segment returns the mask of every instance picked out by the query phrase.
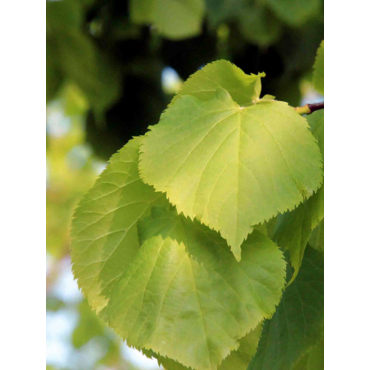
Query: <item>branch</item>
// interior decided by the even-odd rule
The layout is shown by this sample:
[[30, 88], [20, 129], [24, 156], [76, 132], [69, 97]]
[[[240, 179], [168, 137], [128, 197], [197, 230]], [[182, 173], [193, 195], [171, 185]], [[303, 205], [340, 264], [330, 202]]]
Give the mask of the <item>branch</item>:
[[310, 114], [318, 110], [324, 109], [324, 102], [320, 102], [320, 103], [307, 104], [304, 106], [295, 108], [296, 112], [301, 115], [308, 114]]

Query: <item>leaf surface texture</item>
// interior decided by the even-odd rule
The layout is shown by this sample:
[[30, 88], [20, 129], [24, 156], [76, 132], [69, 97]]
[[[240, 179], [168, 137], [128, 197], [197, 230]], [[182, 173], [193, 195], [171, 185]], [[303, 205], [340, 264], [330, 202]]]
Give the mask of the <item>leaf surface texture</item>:
[[[314, 138], [308, 129], [307, 121], [285, 103], [277, 101], [264, 101], [244, 107], [236, 103], [229, 92], [218, 86], [211, 100], [202, 101], [192, 94], [180, 96], [164, 113], [158, 125], [152, 126], [151, 130], [143, 140], [140, 158], [140, 173], [145, 182], [154, 186], [157, 191], [166, 192], [168, 198], [172, 204], [176, 205], [178, 212], [199, 220], [210, 227], [220, 232], [227, 241], [237, 259], [241, 256], [240, 245], [253, 230], [253, 226], [268, 220], [278, 213], [292, 209], [309, 196], [320, 186], [322, 179], [322, 157]], [[202, 82], [194, 77], [194, 81]]]
[[93, 188], [85, 197], [76, 211], [72, 229], [73, 237], [72, 252], [73, 272], [90, 304], [99, 314], [129, 345], [154, 351], [161, 356], [170, 358], [195, 369], [216, 369], [229, 354], [239, 348], [239, 340], [254, 329], [263, 319], [272, 315], [281, 297], [285, 279], [285, 263], [282, 252], [267, 236], [255, 231], [242, 246], [241, 263], [236, 261], [224, 239], [216, 232], [197, 222], [178, 215], [162, 193], [156, 193], [152, 187], [143, 183], [138, 174], [138, 152], [141, 138], [135, 138], [115, 155]]
[[243, 245], [241, 262], [237, 263], [224, 240], [217, 233], [198, 223], [165, 209], [153, 207], [152, 216], [139, 222], [139, 239], [143, 244], [125, 274], [115, 288], [108, 305], [104, 310], [104, 316], [115, 330], [133, 346], [152, 350], [161, 356], [177, 360], [180, 364], [197, 369], [215, 369], [221, 364], [222, 360], [239, 347], [239, 340], [256, 327], [262, 319], [271, 316], [280, 299], [285, 277], [285, 262], [281, 252], [273, 242], [263, 234], [255, 231]]
[[110, 163], [97, 181], [95, 185], [82, 200], [75, 213], [72, 225], [72, 255], [73, 271], [80, 287], [93, 309], [99, 311], [108, 303], [110, 290], [128, 267], [139, 248], [137, 233], [137, 221], [142, 217], [150, 214], [150, 209], [153, 204], [166, 204], [167, 202], [163, 194], [155, 193], [151, 187], [143, 183], [139, 177], [137, 165], [138, 161], [138, 150], [140, 139], [136, 138], [130, 141], [127, 145], [111, 158]]

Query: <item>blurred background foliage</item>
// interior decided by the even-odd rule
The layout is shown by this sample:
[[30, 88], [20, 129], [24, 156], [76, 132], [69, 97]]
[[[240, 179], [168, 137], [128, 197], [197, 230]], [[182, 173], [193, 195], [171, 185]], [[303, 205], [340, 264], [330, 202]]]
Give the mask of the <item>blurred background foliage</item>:
[[135, 369], [158, 368], [155, 360], [147, 360], [135, 350], [129, 348], [97, 319], [79, 292], [70, 270], [69, 247], [69, 230], [74, 208], [104, 168], [109, 157], [122, 147], [131, 137], [144, 134], [149, 126], [157, 123], [161, 113], [187, 78], [207, 63], [220, 59], [230, 60], [247, 73], [265, 72], [262, 94], [271, 94], [295, 107], [303, 102], [320, 100], [311, 87], [312, 70], [317, 48], [324, 37], [323, 16], [323, 0], [64, 0], [46, 2], [47, 18], [46, 26], [47, 68], [47, 250], [47, 361], [49, 369]]

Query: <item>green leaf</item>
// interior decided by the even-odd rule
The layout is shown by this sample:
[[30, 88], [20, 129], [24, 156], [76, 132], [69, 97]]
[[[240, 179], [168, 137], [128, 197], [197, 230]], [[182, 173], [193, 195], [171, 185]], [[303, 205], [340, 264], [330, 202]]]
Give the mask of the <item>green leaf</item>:
[[[258, 342], [261, 334], [262, 328], [262, 324], [259, 324], [257, 327], [241, 339], [239, 341], [240, 345], [238, 349], [231, 352], [230, 355], [225, 358], [217, 369], [220, 370], [246, 370], [246, 368], [253, 357], [257, 349]], [[153, 358], [157, 359], [159, 365], [163, 366], [167, 370], [188, 370], [192, 368], [186, 367], [175, 361], [166, 357], [163, 357], [150, 350], [145, 350], [144, 348], [143, 353], [149, 358]]]
[[309, 241], [309, 245], [321, 252], [324, 252], [324, 218], [319, 224], [312, 232]]
[[141, 349], [142, 353], [147, 357], [151, 359], [156, 359], [158, 363], [158, 365], [163, 367], [164, 369], [169, 370], [191, 370], [191, 368], [185, 366], [174, 360], [167, 357], [161, 356], [154, 352], [155, 351], [145, 349]]
[[152, 216], [139, 222], [139, 235], [143, 244], [124, 275], [111, 293], [111, 297], [107, 306], [102, 314], [108, 322], [129, 344], [138, 348], [151, 349], [162, 356], [166, 356], [195, 369], [215, 369], [229, 353], [239, 347], [238, 340], [254, 329], [263, 318], [270, 317], [280, 299], [285, 277], [285, 264], [282, 253], [270, 239], [258, 232], [254, 232], [243, 245], [241, 262], [237, 263], [224, 240], [217, 233], [198, 223], [177, 215], [176, 212], [153, 208]]
[[[217, 233], [198, 223], [177, 215], [174, 211], [163, 211], [163, 207], [171, 207], [164, 196], [143, 183], [138, 176], [138, 149], [142, 139], [136, 138], [128, 143], [120, 152], [113, 156], [110, 163], [93, 188], [85, 197], [76, 211], [72, 227], [72, 253], [73, 271], [80, 287], [92, 306], [129, 344], [139, 348], [151, 349], [163, 356], [167, 356], [196, 369], [215, 369], [228, 354], [239, 347], [238, 340], [255, 328], [262, 319], [272, 315], [280, 299], [284, 283], [285, 263], [281, 252], [271, 240], [255, 231], [242, 246], [242, 261], [237, 263], [226, 243]], [[138, 222], [140, 227], [140, 239], [144, 244], [140, 247], [137, 229]], [[153, 215], [145, 218], [151, 208]], [[185, 331], [189, 340], [183, 341]]]
[[153, 23], [154, 19], [154, 12], [157, 0], [130, 0], [129, 3], [130, 18], [133, 23], [142, 24], [148, 24]]
[[318, 49], [316, 58], [314, 66], [313, 81], [314, 86], [317, 91], [321, 94], [324, 95], [324, 39]]
[[207, 8], [207, 16], [210, 23], [212, 27], [215, 27], [223, 22], [232, 20], [236, 18], [245, 7], [245, 0], [205, 0]]
[[135, 138], [116, 154], [112, 157], [108, 166], [97, 181], [93, 188], [85, 196], [76, 210], [72, 224], [72, 259], [74, 276], [78, 281], [79, 286], [92, 307], [99, 312], [108, 303], [110, 290], [127, 269], [139, 249], [139, 245], [136, 226], [139, 219], [148, 215], [153, 204], [168, 204], [163, 194], [155, 193], [152, 188], [141, 181], [138, 172], [138, 150], [141, 139]]
[[267, 320], [264, 325], [261, 337], [256, 354], [247, 370], [287, 370], [292, 369], [299, 359], [311, 348], [315, 346], [322, 337], [324, 314], [324, 267], [323, 254], [316, 251], [309, 247], [306, 250], [300, 272], [297, 277], [291, 285], [287, 287], [280, 304], [271, 320]]
[[270, 10], [263, 7], [258, 4], [254, 3], [246, 5], [242, 11], [238, 13], [239, 27], [241, 32], [245, 37], [246, 39], [263, 47], [266, 47], [280, 38], [282, 31], [282, 26]]
[[250, 362], [254, 356], [256, 352], [258, 344], [262, 330], [262, 324], [259, 324], [254, 330], [249, 333], [239, 341], [240, 345], [237, 351], [233, 351], [222, 363], [218, 370], [245, 370]]
[[180, 1], [172, 0], [130, 0], [130, 14], [132, 22], [140, 24], [153, 24], [164, 37], [176, 40], [195, 36], [200, 34], [204, 11], [204, 4], [203, 0], [184, 0]]
[[324, 340], [322, 339], [317, 346], [313, 348], [305, 355], [300, 359], [296, 366], [294, 366], [294, 370], [324, 370]]
[[267, 46], [281, 37], [282, 26], [280, 22], [273, 14], [273, 13], [260, 2], [241, 0], [205, 0], [207, 7], [207, 17], [212, 28], [214, 28], [225, 23], [226, 21], [236, 23], [242, 34], [246, 39], [263, 47]]
[[[98, 112], [102, 112], [104, 108], [112, 103], [118, 98], [120, 91], [120, 80], [121, 72], [118, 66], [100, 50], [90, 38], [81, 31], [82, 25], [83, 14], [79, 4], [71, 0], [63, 1], [49, 1], [46, 3], [47, 15], [47, 39], [48, 45], [47, 49], [48, 71], [48, 84], [52, 84], [47, 89], [49, 92], [49, 98], [53, 97], [59, 85], [58, 78], [61, 79], [61, 75], [75, 82], [87, 97], [92, 107]], [[59, 72], [59, 76], [55, 75]]]
[[301, 26], [311, 18], [317, 14], [320, 8], [321, 4], [321, 0], [266, 0], [265, 4], [271, 8], [271, 9], [276, 15], [279, 18], [284, 22], [291, 26]]
[[261, 77], [265, 77], [265, 73], [247, 75], [239, 68], [233, 64], [225, 60], [219, 60], [219, 61], [207, 64], [202, 70], [198, 71], [188, 78], [177, 95], [173, 99], [172, 103], [176, 102], [182, 95], [190, 95], [195, 97], [202, 101], [207, 101], [215, 97], [216, 90], [220, 88], [227, 90], [235, 102], [242, 106], [248, 105], [258, 100], [261, 92]]
[[[236, 258], [240, 260], [240, 245], [257, 224], [262, 223], [277, 214], [293, 208], [314, 192], [320, 185], [322, 178], [321, 162], [322, 158], [314, 138], [307, 128], [307, 121], [285, 103], [276, 101], [261, 101], [257, 104], [242, 107], [237, 104], [226, 90], [218, 88], [213, 99], [206, 101], [202, 101], [191, 95], [183, 95], [162, 114], [160, 123], [152, 128], [142, 142], [140, 160], [140, 173], [145, 182], [154, 186], [157, 191], [166, 192], [170, 202], [176, 206], [179, 213], [183, 213], [192, 219], [196, 217], [203, 223], [220, 232], [230, 246]], [[194, 77], [194, 81], [202, 81]]]
[[302, 204], [292, 211], [286, 213], [279, 218], [274, 238], [278, 245], [289, 250], [290, 261], [294, 269], [292, 280], [294, 280], [299, 272], [306, 246], [312, 232], [323, 218], [324, 216], [324, 189], [322, 186], [314, 195]]
[[[322, 186], [315, 194], [292, 211], [287, 212], [279, 217], [274, 239], [280, 246], [289, 250], [290, 258], [291, 263], [295, 271], [292, 280], [294, 280], [298, 273], [307, 243], [313, 230], [317, 227], [324, 216], [324, 186]], [[315, 112], [307, 117], [307, 119], [314, 137], [318, 140], [320, 150], [324, 155], [324, 111], [320, 110]]]
[[324, 156], [324, 110], [319, 110], [307, 116], [307, 120], [310, 127], [312, 133], [316, 139], [317, 139], [320, 150]]

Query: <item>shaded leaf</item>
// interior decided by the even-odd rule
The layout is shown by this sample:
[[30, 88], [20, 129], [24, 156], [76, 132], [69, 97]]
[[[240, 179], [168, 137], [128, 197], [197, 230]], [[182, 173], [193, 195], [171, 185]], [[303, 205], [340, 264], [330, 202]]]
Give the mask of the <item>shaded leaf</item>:
[[319, 343], [318, 345], [313, 348], [305, 355], [300, 359], [296, 366], [294, 366], [294, 370], [324, 370], [324, 340], [322, 339]]
[[258, 344], [262, 330], [262, 324], [259, 324], [254, 330], [249, 333], [239, 341], [240, 345], [237, 351], [233, 351], [222, 363], [218, 370], [245, 370], [250, 362], [254, 356], [256, 352]]
[[272, 43], [280, 38], [282, 31], [282, 25], [268, 9], [257, 4], [254, 3], [244, 7], [243, 11], [238, 13], [239, 26], [242, 33], [246, 39], [263, 47], [269, 46]]
[[320, 0], [266, 0], [266, 5], [270, 7], [273, 12], [283, 21], [289, 25], [294, 26], [299, 26], [303, 24], [308, 20], [318, 13], [321, 4]]
[[46, 3], [47, 15], [47, 38], [48, 42], [47, 53], [47, 60], [49, 60], [49, 81], [52, 85], [48, 87], [51, 97], [56, 88], [57, 78], [50, 76], [53, 67], [55, 73], [57, 72], [77, 84], [86, 96], [93, 108], [100, 112], [108, 105], [115, 101], [118, 98], [120, 90], [120, 77], [121, 73], [117, 65], [113, 63], [111, 59], [97, 48], [91, 39], [81, 31], [81, 26], [83, 14], [79, 4], [71, 0], [63, 1], [49, 1]]
[[324, 218], [312, 232], [309, 241], [309, 245], [321, 252], [324, 252]]
[[244, 10], [246, 1], [244, 0], [205, 0], [207, 8], [207, 16], [209, 21], [213, 27], [215, 27], [225, 21], [233, 20], [233, 19], [237, 18], [240, 12]]
[[[292, 284], [285, 291], [279, 306], [271, 320], [267, 320], [264, 324], [261, 337], [256, 354], [247, 370], [288, 370], [292, 368], [304, 354], [318, 343], [322, 336], [324, 315], [324, 267], [323, 254], [316, 251], [308, 246], [305, 252], [305, 256], [299, 274]], [[288, 277], [293, 273], [288, 268]]]
[[184, 0], [180, 1], [172, 0], [130, 0], [130, 13], [132, 21], [139, 24], [153, 24], [163, 36], [172, 39], [182, 39], [198, 35], [201, 31], [201, 27], [204, 11], [204, 5], [203, 0]]
[[316, 61], [315, 59], [313, 78], [313, 83], [315, 88], [320, 94], [324, 95], [324, 40], [323, 40], [317, 52]]

